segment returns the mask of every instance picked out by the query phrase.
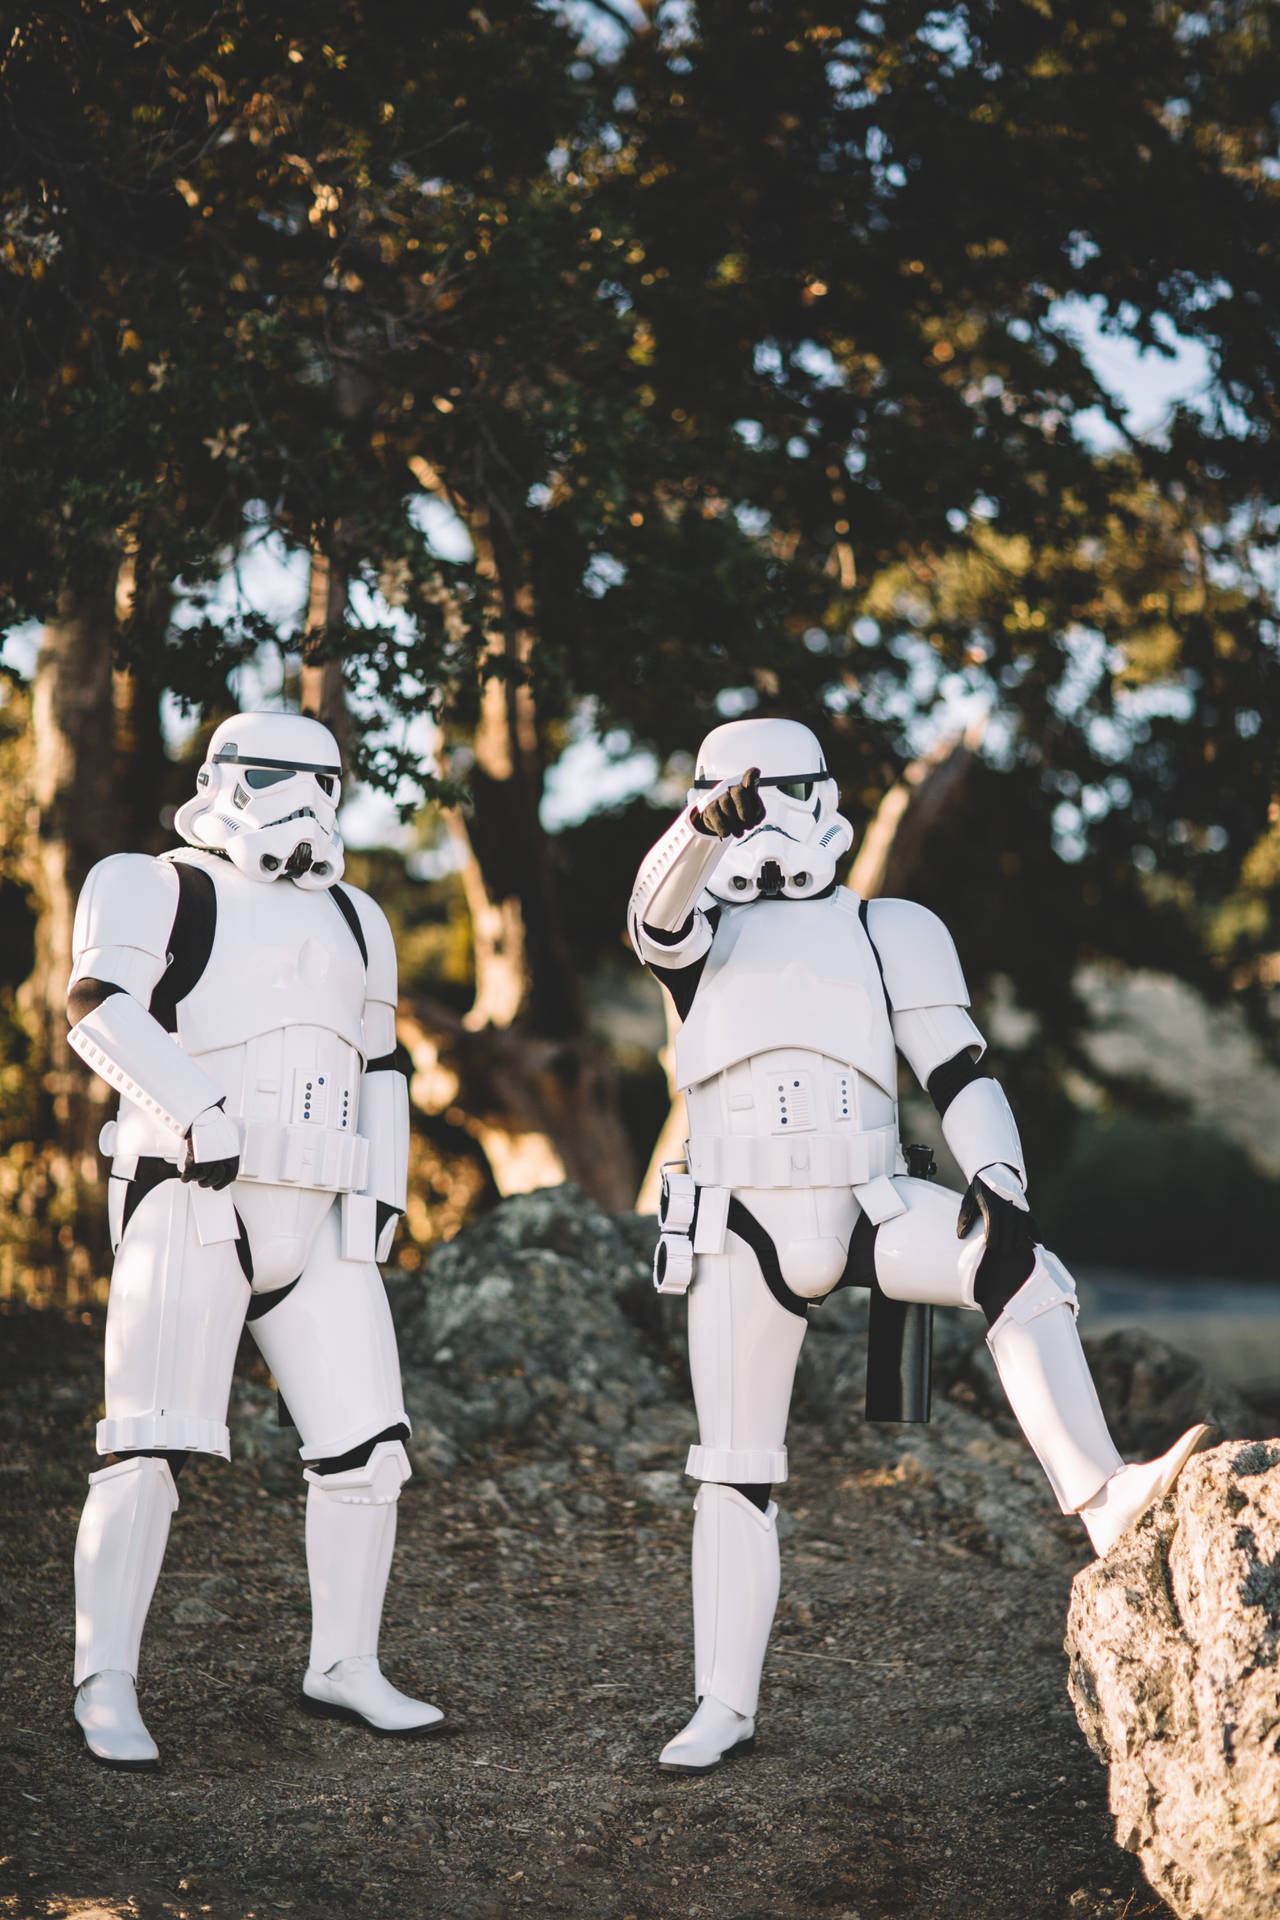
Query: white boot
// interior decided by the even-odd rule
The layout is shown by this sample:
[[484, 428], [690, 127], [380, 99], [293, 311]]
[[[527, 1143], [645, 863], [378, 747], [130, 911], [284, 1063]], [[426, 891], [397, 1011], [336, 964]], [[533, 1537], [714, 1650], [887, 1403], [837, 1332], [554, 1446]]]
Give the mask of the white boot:
[[125, 1770], [151, 1770], [158, 1764], [159, 1750], [142, 1720], [137, 1703], [135, 1681], [130, 1674], [109, 1670], [93, 1674], [78, 1687], [73, 1711], [92, 1756], [105, 1764]]
[[357, 1719], [381, 1734], [421, 1734], [442, 1723], [443, 1715], [437, 1707], [399, 1693], [381, 1673], [377, 1655], [382, 1608], [395, 1540], [397, 1500], [410, 1469], [402, 1443], [380, 1442], [365, 1466], [325, 1477], [307, 1469], [306, 1543], [313, 1625], [309, 1665], [302, 1682], [308, 1712]]
[[1194, 1454], [1215, 1443], [1218, 1436], [1215, 1428], [1202, 1423], [1187, 1431], [1165, 1454], [1148, 1463], [1123, 1465], [1079, 1511], [1096, 1554], [1101, 1559], [1130, 1527], [1157, 1501], [1170, 1491], [1187, 1460]]
[[74, 1711], [92, 1755], [107, 1764], [130, 1769], [155, 1766], [159, 1753], [139, 1715], [135, 1690], [141, 1637], [165, 1551], [171, 1519], [179, 1500], [168, 1461], [154, 1456], [134, 1456], [92, 1474], [75, 1546], [76, 1642], [74, 1680], [78, 1690]]
[[1077, 1298], [1072, 1278], [1056, 1256], [1037, 1245], [1034, 1269], [986, 1337], [1011, 1409], [1044, 1470], [1063, 1512], [1079, 1514], [1100, 1556], [1172, 1485], [1188, 1457], [1213, 1439], [1212, 1430], [1202, 1425], [1192, 1429], [1158, 1461], [1126, 1467], [1112, 1440], [1076, 1329]]
[[712, 1770], [732, 1751], [751, 1752], [754, 1748], [755, 1722], [753, 1716], [744, 1716], [709, 1695], [701, 1700], [693, 1716], [683, 1729], [662, 1750], [658, 1763], [662, 1770], [700, 1774]]
[[692, 1549], [692, 1572], [697, 1710], [684, 1729], [661, 1751], [658, 1765], [668, 1771], [707, 1772], [735, 1748], [750, 1750], [754, 1738], [760, 1676], [779, 1591], [779, 1557], [776, 1527], [777, 1507], [771, 1500], [764, 1512], [734, 1487], [706, 1482], [696, 1497]]

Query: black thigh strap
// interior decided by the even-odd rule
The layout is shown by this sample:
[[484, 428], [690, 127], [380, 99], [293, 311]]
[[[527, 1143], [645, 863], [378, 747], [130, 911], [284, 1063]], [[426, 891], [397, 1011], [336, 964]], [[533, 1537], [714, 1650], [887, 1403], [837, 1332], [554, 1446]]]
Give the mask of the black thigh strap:
[[246, 1322], [253, 1322], [263, 1317], [287, 1298], [299, 1283], [300, 1276], [278, 1288], [264, 1291], [253, 1294], [246, 1312]]
[[736, 1196], [730, 1196], [727, 1218], [728, 1228], [747, 1244], [753, 1253], [769, 1291], [782, 1307], [807, 1320], [810, 1303], [791, 1291], [784, 1280], [773, 1240], [765, 1228]]
[[136, 1171], [127, 1184], [122, 1215], [121, 1238], [127, 1228], [133, 1214], [147, 1194], [166, 1179], [178, 1177], [178, 1169], [173, 1163], [159, 1157], [139, 1156]]
[[[133, 1215], [144, 1198], [165, 1180], [178, 1177], [178, 1169], [174, 1163], [157, 1157], [139, 1155], [135, 1173], [127, 1182], [122, 1214], [121, 1241]], [[237, 1237], [235, 1244], [238, 1260], [246, 1280], [253, 1281], [253, 1266], [250, 1246], [243, 1220], [236, 1209]], [[269, 1304], [274, 1304], [276, 1296], [267, 1296]], [[251, 1309], [248, 1318], [255, 1317]]]

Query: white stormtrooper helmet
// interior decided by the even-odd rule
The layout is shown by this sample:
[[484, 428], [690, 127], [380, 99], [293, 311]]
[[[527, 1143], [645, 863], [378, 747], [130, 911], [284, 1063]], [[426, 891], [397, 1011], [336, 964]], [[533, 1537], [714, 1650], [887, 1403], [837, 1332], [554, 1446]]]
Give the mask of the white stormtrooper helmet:
[[690, 801], [695, 805], [724, 779], [739, 780], [749, 767], [759, 767], [758, 793], [766, 814], [761, 824], [726, 842], [726, 851], [707, 884], [710, 892], [725, 903], [738, 904], [761, 897], [811, 898], [825, 891], [834, 882], [836, 862], [852, 843], [853, 829], [838, 812], [839, 794], [815, 735], [802, 724], [784, 718], [734, 721], [712, 730], [700, 747]]
[[333, 734], [318, 721], [293, 713], [256, 712], [236, 715], [220, 724], [213, 734], [206, 759], [197, 776], [197, 793], [175, 813], [175, 829], [190, 845], [222, 851], [246, 876], [266, 883], [284, 877], [305, 889], [321, 890], [337, 882], [344, 868], [343, 845], [336, 823], [341, 773], [340, 752]]

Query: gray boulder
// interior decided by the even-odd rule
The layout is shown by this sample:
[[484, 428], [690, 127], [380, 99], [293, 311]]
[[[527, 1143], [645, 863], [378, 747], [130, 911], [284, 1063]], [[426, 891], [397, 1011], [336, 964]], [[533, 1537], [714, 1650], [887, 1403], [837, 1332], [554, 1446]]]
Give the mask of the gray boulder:
[[[1269, 1422], [1229, 1383], [1209, 1372], [1197, 1357], [1138, 1330], [1122, 1330], [1094, 1339], [1084, 1330], [1083, 1345], [1107, 1421], [1118, 1448], [1127, 1459], [1151, 1459], [1165, 1451], [1190, 1426], [1203, 1419], [1234, 1438], [1261, 1438], [1269, 1431]], [[935, 1314], [934, 1353], [934, 1390], [1011, 1433], [1015, 1428], [985, 1340], [986, 1326], [979, 1315], [946, 1311]]]
[[510, 1198], [432, 1252], [422, 1277], [394, 1277], [390, 1289], [405, 1376], [406, 1404], [414, 1425], [413, 1450], [436, 1468], [447, 1468], [460, 1451], [497, 1436], [611, 1447], [624, 1441], [642, 1411], [677, 1395], [681, 1382], [671, 1371], [663, 1309], [680, 1303], [659, 1301], [650, 1284], [647, 1246], [653, 1231], [606, 1214], [574, 1187], [565, 1185]]
[[1110, 1800], [1119, 1845], [1138, 1855], [1150, 1882], [1181, 1920], [1272, 1920], [1280, 1903], [1280, 1441], [1225, 1444], [1189, 1462], [1170, 1497], [1101, 1560], [1075, 1577], [1068, 1623], [1069, 1691], [1094, 1754], [1110, 1769]]

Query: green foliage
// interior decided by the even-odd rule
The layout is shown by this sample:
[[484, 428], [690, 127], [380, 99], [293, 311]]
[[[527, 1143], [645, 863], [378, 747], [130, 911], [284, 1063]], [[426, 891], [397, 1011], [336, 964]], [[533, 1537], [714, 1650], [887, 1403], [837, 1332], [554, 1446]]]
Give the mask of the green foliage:
[[[1275, 529], [1280, 289], [1273, 111], [1280, 84], [1274, 12], [1253, 0], [1229, 8], [889, 4], [833, 22], [804, 0], [718, 0], [648, 12], [630, 34], [606, 8], [598, 43], [580, 46], [554, 11], [526, 0], [408, 9], [377, 0], [116, 4], [23, 8], [0, 64], [5, 363], [16, 369], [0, 420], [0, 510], [10, 537], [3, 599], [11, 618], [37, 616], [131, 560], [135, 582], [210, 584], [233, 549], [269, 528], [389, 598], [405, 619], [366, 629], [349, 610], [311, 649], [339, 656], [361, 713], [434, 713], [455, 741], [475, 727], [485, 673], [530, 677], [544, 759], [581, 708], [666, 758], [724, 713], [723, 696], [810, 720], [827, 741], [853, 818], [862, 820], [947, 704], [966, 694], [990, 705], [985, 772], [921, 878], [924, 893], [973, 934], [970, 970], [1001, 965], [1071, 1059], [1073, 961], [1084, 951], [1176, 964], [1210, 986], [1267, 985], [1255, 962], [1273, 927], [1272, 742], [1280, 725], [1275, 582], [1260, 556]], [[1074, 342], [1060, 302], [1093, 300], [1108, 326], [1159, 352], [1170, 328], [1206, 347], [1215, 377], [1204, 409], [1181, 408], [1162, 443], [1133, 440]], [[118, 645], [188, 704], [217, 699], [228, 668], [271, 636], [261, 621], [210, 615], [162, 641], [126, 617]], [[564, 845], [581, 953], [608, 947], [618, 891], [582, 887], [589, 863]], [[434, 779], [373, 727], [355, 741], [361, 771], [387, 785]], [[443, 562], [417, 530], [427, 500], [450, 506], [472, 534], [474, 559]]]
[[470, 1004], [473, 977], [471, 931], [460, 879], [452, 872], [426, 886], [412, 875], [411, 865], [396, 851], [383, 849], [347, 853], [345, 878], [370, 892], [386, 913], [395, 941], [401, 992], [407, 995], [425, 994], [461, 1012]]

